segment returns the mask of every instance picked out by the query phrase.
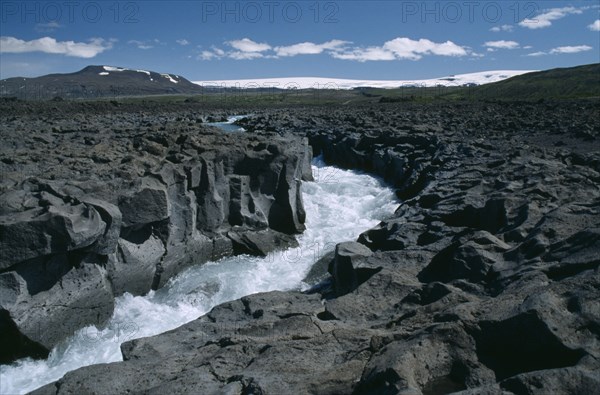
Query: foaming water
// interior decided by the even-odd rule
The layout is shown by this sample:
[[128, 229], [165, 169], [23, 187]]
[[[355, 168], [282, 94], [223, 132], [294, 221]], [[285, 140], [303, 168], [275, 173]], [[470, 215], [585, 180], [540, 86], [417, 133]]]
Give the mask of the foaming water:
[[120, 345], [127, 340], [154, 335], [173, 329], [199, 317], [218, 304], [255, 293], [276, 290], [304, 289], [308, 286], [301, 282], [316, 260], [333, 249], [336, 243], [356, 239], [359, 234], [393, 213], [397, 205], [394, 193], [377, 179], [367, 175], [326, 166], [316, 159], [312, 168], [316, 182], [304, 182], [302, 187], [305, 208], [307, 215], [305, 232], [298, 237], [299, 247], [272, 253], [265, 258], [250, 257], [245, 255], [227, 258], [189, 268], [170, 280], [164, 287], [145, 296], [134, 296], [127, 294], [117, 298], [114, 314], [105, 329], [89, 326], [78, 331], [69, 339], [54, 349], [47, 360], [22, 359], [10, 365], [0, 365], [0, 394], [15, 394], [26, 393], [62, 377], [65, 373], [83, 366], [94, 364], [121, 361]]

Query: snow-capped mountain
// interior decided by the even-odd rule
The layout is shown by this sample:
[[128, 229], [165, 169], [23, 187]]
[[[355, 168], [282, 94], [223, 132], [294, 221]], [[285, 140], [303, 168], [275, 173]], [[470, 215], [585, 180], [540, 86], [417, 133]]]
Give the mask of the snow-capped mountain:
[[0, 96], [13, 96], [30, 99], [44, 99], [56, 97], [69, 98], [81, 98], [110, 97], [142, 95], [179, 94], [195, 94], [202, 93], [202, 88], [179, 75], [174, 74], [160, 73], [144, 70], [102, 65], [93, 65], [73, 73], [61, 74], [51, 74], [33, 78], [26, 78], [18, 77], [0, 80]]

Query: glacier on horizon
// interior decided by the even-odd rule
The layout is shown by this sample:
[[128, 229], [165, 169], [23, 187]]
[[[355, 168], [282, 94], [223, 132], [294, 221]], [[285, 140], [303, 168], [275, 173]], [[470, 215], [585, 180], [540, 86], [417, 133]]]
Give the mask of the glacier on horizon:
[[495, 70], [481, 72], [453, 75], [439, 78], [416, 80], [368, 80], [346, 79], [319, 77], [295, 77], [225, 80], [192, 81], [193, 83], [205, 87], [236, 88], [268, 88], [291, 89], [351, 89], [363, 87], [382, 88], [418, 87], [455, 86], [481, 85], [496, 82], [522, 74], [538, 71], [539, 70]]

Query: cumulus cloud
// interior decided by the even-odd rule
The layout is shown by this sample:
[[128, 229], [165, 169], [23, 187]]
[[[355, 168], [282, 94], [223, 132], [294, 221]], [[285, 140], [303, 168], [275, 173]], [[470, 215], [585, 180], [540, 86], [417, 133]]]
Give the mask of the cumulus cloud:
[[216, 53], [207, 50], [203, 50], [198, 56], [198, 59], [203, 60], [211, 60], [219, 57], [218, 56]]
[[579, 8], [568, 6], [570, 7], [554, 8], [545, 10], [540, 14], [532, 18], [528, 18], [523, 20], [524, 21], [519, 22], [519, 26], [531, 29], [537, 29], [546, 28], [551, 26], [553, 21], [564, 18], [568, 15], [573, 14], [581, 14], [583, 11]]
[[447, 41], [443, 43], [436, 43], [426, 39], [413, 40], [403, 37], [386, 42], [383, 46], [383, 48], [392, 52], [398, 59], [406, 59], [417, 60], [421, 59], [423, 55], [454, 56], [463, 56], [467, 55], [467, 50], [451, 41]]
[[38, 32], [45, 33], [52, 32], [58, 29], [63, 27], [64, 26], [55, 21], [51, 21], [47, 23], [40, 23], [36, 24], [35, 29]]
[[526, 56], [533, 57], [537, 57], [547, 55], [547, 53], [542, 51], [537, 51], [539, 52], [535, 52], [527, 54]]
[[139, 41], [141, 40], [129, 40], [127, 44], [134, 45], [139, 49], [146, 50], [154, 48], [157, 45], [163, 45], [163, 47], [166, 43], [156, 38], [155, 39], [149, 40]]
[[220, 57], [224, 56], [225, 55], [225, 51], [221, 49], [214, 46], [211, 47], [211, 48], [216, 55]]
[[505, 24], [505, 25], [491, 27], [490, 31], [495, 32], [511, 32], [514, 30], [514, 26], [512, 25]]
[[258, 43], [247, 38], [225, 42], [233, 50], [226, 51], [213, 47], [208, 51], [202, 51], [197, 58], [203, 60], [219, 59], [224, 57], [238, 60], [243, 60], [263, 58], [277, 58], [326, 53], [335, 59], [352, 60], [361, 62], [372, 61], [387, 61], [403, 59], [418, 60], [426, 55], [449, 56], [467, 56], [471, 51], [450, 41], [437, 43], [427, 39], [414, 40], [404, 37], [400, 37], [386, 42], [380, 46], [370, 46], [366, 47], [350, 46], [351, 42], [340, 40], [331, 40], [323, 43], [303, 42], [285, 46], [277, 46], [273, 47], [267, 43]]
[[274, 48], [276, 56], [286, 57], [300, 55], [315, 54], [319, 54], [327, 50], [336, 50], [350, 43], [350, 42], [339, 40], [332, 40], [321, 44], [317, 44], [310, 42], [306, 42], [295, 44], [288, 46], [280, 46]]
[[186, 46], [190, 44], [190, 42], [188, 40], [184, 39], [179, 39], [175, 41], [177, 42], [176, 43], [182, 46]]
[[599, 19], [592, 23], [593, 24], [588, 25], [588, 29], [592, 30], [593, 31], [600, 31], [600, 19]]
[[105, 51], [111, 49], [115, 40], [107, 40], [100, 38], [91, 38], [88, 43], [69, 41], [59, 41], [50, 37], [43, 37], [38, 39], [27, 41], [9, 36], [2, 36], [0, 39], [0, 53], [13, 53], [42, 52], [52, 54], [60, 54], [73, 57], [88, 58], [92, 58]]
[[489, 41], [485, 43], [484, 44], [485, 47], [488, 47], [488, 50], [492, 48], [495, 49], [514, 49], [519, 48], [519, 43], [514, 41], [498, 40], [500, 41]]
[[591, 46], [585, 45], [579, 45], [577, 46], [563, 46], [555, 48], [550, 51], [550, 54], [566, 54], [577, 53], [591, 50], [592, 48]]
[[544, 55], [565, 54], [570, 54], [588, 51], [594, 49], [590, 46], [586, 45], [579, 45], [575, 46], [562, 46], [554, 48], [547, 52], [541, 51], [536, 52], [525, 55], [527, 56], [535, 57]]
[[235, 40], [227, 42], [228, 45], [241, 52], [247, 52], [251, 53], [256, 52], [263, 52], [271, 49], [270, 45], [266, 43], [258, 43], [248, 38], [244, 38], [240, 40]]
[[247, 60], [261, 58], [265, 57], [265, 55], [260, 52], [254, 52], [235, 51], [227, 53], [227, 56], [232, 59], [237, 60]]
[[145, 41], [134, 40], [130, 40], [129, 39], [128, 44], [134, 45], [138, 48], [144, 50], [151, 49], [155, 46]]
[[381, 46], [372, 46], [364, 48], [352, 48], [345, 51], [335, 52], [331, 55], [336, 59], [353, 60], [361, 62], [372, 61], [386, 61], [402, 59], [415, 60], [419, 60], [425, 55], [450, 56], [464, 56], [468, 54], [467, 49], [456, 44], [451, 41], [447, 41], [443, 43], [436, 43], [427, 39], [414, 40], [404, 37], [400, 37], [386, 42]]
[[225, 57], [236, 60], [247, 60], [267, 57], [264, 52], [272, 50], [271, 44], [263, 43], [258, 43], [248, 38], [244, 38], [239, 40], [234, 40], [225, 42], [226, 45], [230, 46], [233, 50], [227, 51], [221, 49], [213, 46], [210, 51], [204, 51], [200, 54], [199, 59], [206, 60], [219, 59]]
[[393, 53], [383, 48], [379, 47], [366, 47], [368, 48], [353, 49], [348, 51], [342, 52], [336, 52], [332, 53], [332, 57], [343, 60], [352, 60], [361, 62], [372, 61], [386, 61], [395, 60], [396, 58]]
[[226, 54], [227, 53], [223, 50], [214, 46], [212, 46], [210, 50], [203, 50], [197, 57], [197, 59], [202, 60], [208, 60], [219, 59], [223, 58]]

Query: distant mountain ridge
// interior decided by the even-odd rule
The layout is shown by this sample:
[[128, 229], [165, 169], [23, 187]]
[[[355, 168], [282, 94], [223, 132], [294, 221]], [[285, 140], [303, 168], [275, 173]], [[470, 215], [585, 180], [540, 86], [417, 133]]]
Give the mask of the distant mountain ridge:
[[491, 84], [477, 87], [471, 90], [468, 94], [474, 99], [530, 100], [551, 99], [566, 99], [600, 97], [600, 63], [564, 68], [558, 68], [525, 74]]
[[0, 96], [12, 96], [25, 99], [46, 99], [58, 97], [63, 98], [84, 98], [107, 97], [171, 94], [192, 94], [201, 92], [202, 88], [181, 76], [175, 74], [159, 73], [151, 71], [111, 66], [91, 65], [77, 72], [65, 74], [53, 74], [32, 78], [17, 77], [0, 80]]
[[397, 96], [398, 92], [403, 93], [405, 88], [418, 88], [447, 87], [451, 90], [439, 97], [450, 99], [456, 98], [518, 100], [535, 100], [545, 98], [573, 98], [598, 97], [600, 90], [600, 63], [587, 65], [538, 71], [518, 70], [500, 70], [463, 74], [425, 80], [356, 80], [309, 77], [242, 80], [202, 81], [190, 81], [180, 75], [112, 66], [88, 66], [77, 72], [65, 74], [51, 74], [34, 78], [26, 78], [18, 77], [0, 80], [0, 97], [15, 97], [21, 99], [46, 100], [55, 98], [70, 99], [86, 99], [134, 96], [167, 95], [196, 95], [214, 92], [234, 92], [244, 88], [259, 91], [263, 90], [298, 89], [329, 89], [349, 91], [355, 89], [371, 91], [377, 91], [375, 96]]
[[104, 65], [91, 65], [77, 72], [62, 74], [51, 74], [33, 78], [16, 77], [0, 80], [0, 96], [44, 100], [55, 98], [71, 99], [153, 95], [184, 94], [198, 94], [217, 89], [235, 90], [240, 89], [341, 89], [345, 90], [368, 87], [383, 88], [449, 86], [471, 86], [491, 83], [529, 72], [525, 70], [502, 70], [463, 74], [425, 80], [359, 80], [311, 77], [276, 78], [245, 80], [201, 81], [190, 81], [179, 75]]

